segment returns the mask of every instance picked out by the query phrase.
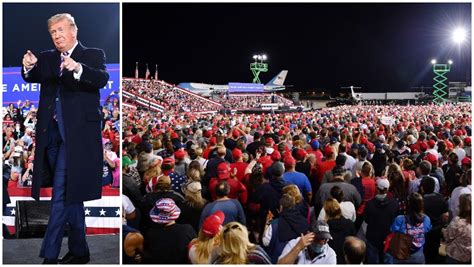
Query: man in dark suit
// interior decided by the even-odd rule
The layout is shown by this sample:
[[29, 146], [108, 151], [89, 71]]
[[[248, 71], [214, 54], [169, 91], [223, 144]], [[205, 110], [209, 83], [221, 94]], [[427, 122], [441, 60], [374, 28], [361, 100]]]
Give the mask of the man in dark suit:
[[66, 222], [69, 226], [68, 246], [70, 251], [58, 262], [76, 264], [89, 262], [89, 251], [85, 236], [85, 216], [83, 202], [101, 198], [101, 186], [103, 155], [101, 136], [100, 94], [99, 89], [105, 86], [109, 78], [106, 68], [104, 51], [98, 49], [85, 47], [77, 41], [77, 27], [71, 14], [64, 13], [55, 15], [48, 20], [48, 30], [56, 48], [34, 55], [29, 49], [23, 58], [22, 78], [28, 82], [41, 83], [40, 101], [37, 116], [37, 134], [32, 187], [32, 197], [38, 200], [41, 187], [53, 187], [51, 211], [48, 225], [39, 256], [45, 259], [43, 263], [57, 264]]

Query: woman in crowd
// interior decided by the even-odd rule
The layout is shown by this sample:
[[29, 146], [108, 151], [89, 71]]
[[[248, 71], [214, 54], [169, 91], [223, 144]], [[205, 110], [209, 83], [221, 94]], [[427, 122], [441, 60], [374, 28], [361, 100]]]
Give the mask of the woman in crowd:
[[341, 208], [337, 200], [330, 198], [325, 201], [323, 208], [325, 211], [325, 220], [329, 226], [330, 233], [333, 239], [328, 241], [329, 246], [336, 252], [338, 264], [344, 264], [345, 262], [343, 251], [343, 247], [346, 236], [355, 236], [356, 234], [354, 224], [351, 220], [347, 219], [342, 216]]
[[203, 208], [207, 204], [207, 200], [202, 197], [202, 190], [201, 183], [197, 181], [188, 180], [188, 182], [182, 185], [182, 190], [184, 194], [184, 201], [181, 207], [181, 211], [180, 222], [188, 223], [192, 225], [196, 232], [199, 232], [199, 222]]
[[271, 264], [271, 260], [265, 251], [259, 245], [253, 244], [249, 241], [247, 228], [242, 224], [235, 222], [229, 222], [223, 229], [220, 241], [221, 246], [220, 247], [221, 250], [219, 255], [213, 262], [213, 264]]
[[471, 264], [471, 254], [472, 250], [471, 243], [472, 245], [471, 236], [472, 229], [471, 222], [471, 194], [464, 194], [459, 197], [459, 213], [450, 223], [447, 228], [443, 230], [443, 234], [446, 245], [446, 264]]
[[400, 215], [396, 217], [391, 227], [391, 233], [397, 233], [397, 232], [410, 235], [412, 239], [412, 243], [410, 249], [410, 257], [406, 260], [400, 260], [393, 257], [393, 264], [425, 264], [425, 259], [423, 249], [425, 241], [425, 234], [431, 230], [431, 225], [430, 218], [424, 214], [424, 206], [423, 197], [418, 193], [412, 193], [408, 196], [407, 215]]
[[402, 171], [400, 167], [396, 164], [393, 163], [389, 165], [387, 177], [390, 183], [390, 187], [387, 195], [392, 198], [396, 199], [399, 205], [399, 210], [398, 215], [402, 215], [406, 213], [406, 204], [408, 195], [407, 184]]
[[192, 264], [210, 264], [218, 256], [220, 243], [220, 235], [225, 216], [223, 212], [218, 211], [206, 218], [203, 223], [201, 230], [199, 232], [198, 237], [192, 240], [189, 246], [189, 259]]

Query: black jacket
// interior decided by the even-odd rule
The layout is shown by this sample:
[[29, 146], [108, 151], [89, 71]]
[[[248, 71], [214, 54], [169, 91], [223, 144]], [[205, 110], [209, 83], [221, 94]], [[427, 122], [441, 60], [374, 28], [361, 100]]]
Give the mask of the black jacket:
[[373, 245], [380, 249], [383, 248], [383, 242], [386, 237], [390, 232], [390, 227], [392, 224], [398, 213], [399, 208], [398, 203], [394, 198], [389, 197], [385, 197], [381, 202], [375, 198], [369, 201], [366, 206], [364, 215], [364, 219], [367, 224], [366, 239]]
[[337, 258], [337, 264], [345, 264], [345, 261], [343, 251], [343, 246], [346, 236], [355, 236], [356, 234], [354, 225], [352, 221], [341, 216], [340, 218], [336, 219], [332, 219], [327, 222], [329, 226], [330, 233], [333, 239], [328, 241], [328, 245], [336, 252]]
[[66, 190], [65, 197], [66, 203], [74, 203], [101, 198], [103, 163], [103, 151], [101, 131], [100, 90], [106, 85], [109, 78], [106, 68], [104, 51], [96, 48], [86, 48], [79, 43], [71, 54], [71, 58], [82, 65], [83, 71], [79, 81], [75, 80], [72, 72], [66, 71], [60, 76], [59, 69], [61, 61], [60, 52], [55, 49], [41, 52], [37, 55], [38, 61], [35, 67], [25, 74], [22, 67], [22, 77], [27, 82], [42, 84], [37, 114], [36, 137], [36, 145], [32, 186], [32, 197], [38, 201], [41, 187], [51, 187], [54, 173], [47, 162], [46, 148], [48, 144], [49, 125], [53, 120], [57, 90], [59, 89], [61, 99], [65, 133], [67, 142], [66, 151]]

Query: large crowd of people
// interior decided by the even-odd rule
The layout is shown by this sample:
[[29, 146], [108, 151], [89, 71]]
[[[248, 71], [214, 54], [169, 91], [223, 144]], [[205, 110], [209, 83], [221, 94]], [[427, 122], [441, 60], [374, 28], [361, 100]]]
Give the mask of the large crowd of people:
[[[285, 106], [289, 107], [294, 105], [292, 101], [277, 94], [242, 94], [214, 93], [211, 98], [206, 98], [195, 94], [186, 90], [159, 80], [129, 79], [123, 79], [123, 90], [153, 101], [160, 105], [169, 113], [177, 114], [187, 112], [199, 112], [218, 111], [224, 108], [235, 110], [261, 109], [263, 104], [275, 104], [279, 106]], [[129, 99], [131, 103], [134, 99]]]
[[123, 79], [122, 85], [123, 85], [122, 89], [126, 91], [145, 98], [150, 99], [156, 102], [160, 105], [164, 107], [167, 112], [177, 114], [181, 112], [186, 112], [219, 111], [222, 107], [219, 103], [196, 95], [185, 90], [159, 80], [127, 79]]
[[240, 110], [252, 109], [253, 110], [262, 108], [262, 104], [276, 104], [279, 106], [287, 106], [289, 107], [293, 105], [292, 101], [276, 94], [224, 94], [217, 98], [212, 98], [220, 103], [226, 108]]
[[123, 181], [123, 263], [176, 264], [342, 264], [346, 263], [415, 264], [471, 263], [471, 137], [472, 111], [469, 103], [419, 106], [375, 105], [344, 106], [308, 112], [272, 114], [212, 114], [161, 112], [151, 111], [139, 106], [123, 107], [123, 155], [122, 159]]

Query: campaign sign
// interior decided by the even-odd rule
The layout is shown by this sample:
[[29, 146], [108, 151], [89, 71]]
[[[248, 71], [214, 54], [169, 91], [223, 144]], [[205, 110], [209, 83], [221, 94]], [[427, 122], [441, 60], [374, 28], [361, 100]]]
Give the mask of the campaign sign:
[[264, 90], [264, 86], [263, 84], [247, 83], [229, 83], [229, 93], [245, 92], [248, 93], [262, 93]]
[[[23, 102], [28, 99], [36, 106], [39, 100], [41, 86], [37, 83], [26, 83], [21, 76], [21, 67], [9, 67], [7, 68], [3, 68], [3, 81], [2, 85], [3, 105], [4, 107], [11, 103], [17, 103], [19, 99]], [[101, 99], [102, 104], [112, 92], [119, 92], [120, 88], [120, 64], [107, 64], [107, 70], [110, 77], [105, 87], [100, 91]]]

